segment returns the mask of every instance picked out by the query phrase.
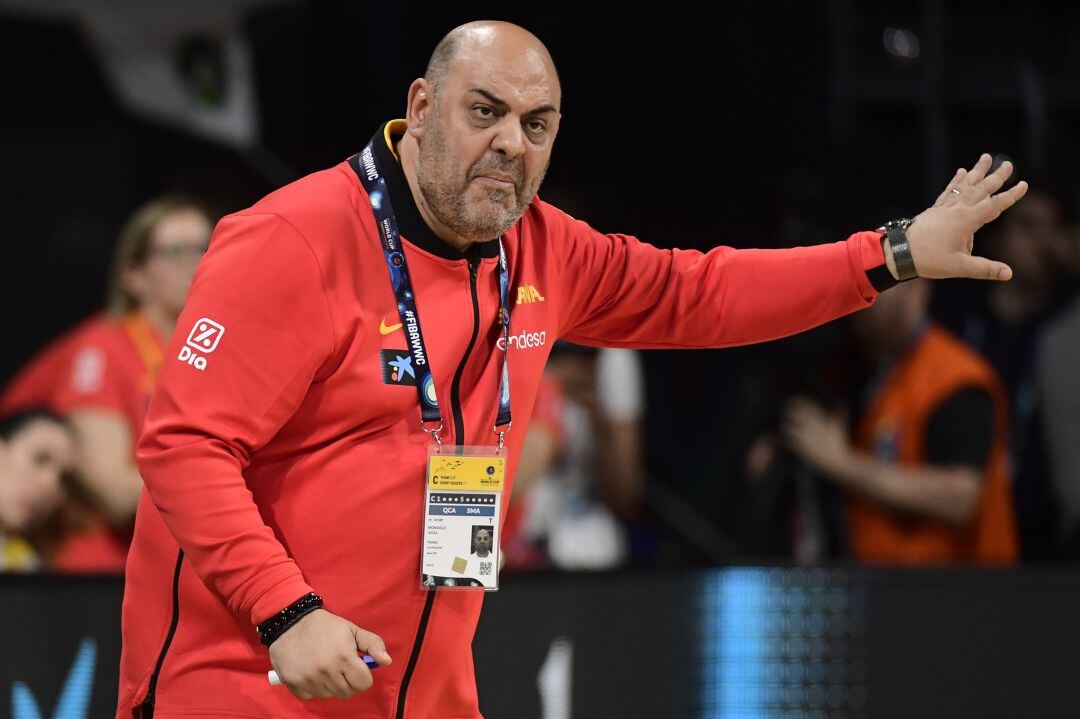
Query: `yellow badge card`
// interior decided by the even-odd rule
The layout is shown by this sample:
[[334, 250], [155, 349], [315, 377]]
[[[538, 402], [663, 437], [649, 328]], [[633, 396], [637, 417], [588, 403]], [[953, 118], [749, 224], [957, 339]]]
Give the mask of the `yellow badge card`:
[[505, 480], [505, 457], [491, 456], [466, 456], [448, 454], [446, 455], [430, 455], [428, 466], [428, 489], [474, 491], [478, 490], [493, 491], [503, 491]]

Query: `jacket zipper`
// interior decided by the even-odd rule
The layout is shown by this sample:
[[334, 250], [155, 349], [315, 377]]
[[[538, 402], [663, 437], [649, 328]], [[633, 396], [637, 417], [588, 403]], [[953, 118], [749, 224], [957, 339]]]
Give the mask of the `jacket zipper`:
[[173, 579], [172, 592], [172, 616], [170, 626], [149, 681], [147, 693], [142, 703], [142, 711], [141, 715], [143, 719], [152, 719], [155, 705], [155, 695], [158, 681], [163, 664], [174, 637], [178, 625], [179, 615], [179, 581], [184, 555], [182, 548], [178, 553]]
[[465, 429], [460, 400], [460, 384], [467, 361], [478, 337], [479, 331], [479, 312], [477, 286], [479, 263], [479, 258], [475, 254], [469, 260], [470, 289], [473, 314], [473, 327], [469, 342], [453, 378], [451, 388], [451, 403], [454, 425], [454, 437], [456, 445], [460, 447], [464, 445]]
[[[479, 309], [477, 287], [479, 260], [475, 252], [468, 260], [473, 318], [473, 327], [469, 342], [453, 377], [451, 388], [451, 404], [454, 426], [454, 436], [456, 447], [464, 446], [465, 428], [460, 399], [460, 385], [464, 370], [479, 333]], [[403, 676], [397, 704], [396, 719], [404, 719], [405, 707], [408, 690], [422, 646], [435, 598], [438, 593], [436, 589], [428, 589], [412, 651]]]

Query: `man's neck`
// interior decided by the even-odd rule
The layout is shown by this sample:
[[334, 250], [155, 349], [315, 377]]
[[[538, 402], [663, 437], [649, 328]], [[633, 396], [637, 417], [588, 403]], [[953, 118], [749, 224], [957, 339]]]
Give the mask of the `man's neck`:
[[400, 160], [402, 169], [416, 206], [423, 220], [436, 236], [464, 253], [474, 241], [463, 238], [439, 221], [429, 207], [419, 187], [416, 175], [416, 166], [418, 158], [419, 148], [415, 139], [407, 132], [396, 145], [396, 150]]

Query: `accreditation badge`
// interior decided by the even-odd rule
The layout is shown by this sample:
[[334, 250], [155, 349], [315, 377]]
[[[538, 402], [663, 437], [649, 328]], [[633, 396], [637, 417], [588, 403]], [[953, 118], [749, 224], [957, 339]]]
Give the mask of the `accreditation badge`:
[[453, 447], [435, 444], [429, 450], [421, 562], [422, 586], [427, 589], [474, 588], [494, 591], [498, 589], [499, 557], [499, 519], [505, 485], [506, 467], [506, 452], [492, 447]]

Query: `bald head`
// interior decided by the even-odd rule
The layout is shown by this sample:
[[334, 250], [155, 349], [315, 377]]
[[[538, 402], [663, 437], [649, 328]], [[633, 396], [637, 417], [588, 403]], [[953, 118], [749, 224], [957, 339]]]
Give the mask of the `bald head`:
[[518, 69], [545, 79], [552, 83], [557, 93], [561, 94], [558, 76], [554, 63], [545, 45], [529, 31], [515, 24], [501, 21], [475, 21], [455, 27], [438, 43], [429, 60], [424, 76], [437, 94], [458, 61], [474, 67], [503, 63], [508, 60]]
[[504, 234], [526, 211], [543, 181], [560, 121], [561, 89], [552, 59], [543, 44], [533, 34], [511, 23], [486, 21], [469, 23], [452, 30], [435, 49], [425, 75], [410, 84], [406, 113], [407, 131], [398, 148], [421, 213], [435, 233], [460, 249], [475, 241], [491, 240]]

